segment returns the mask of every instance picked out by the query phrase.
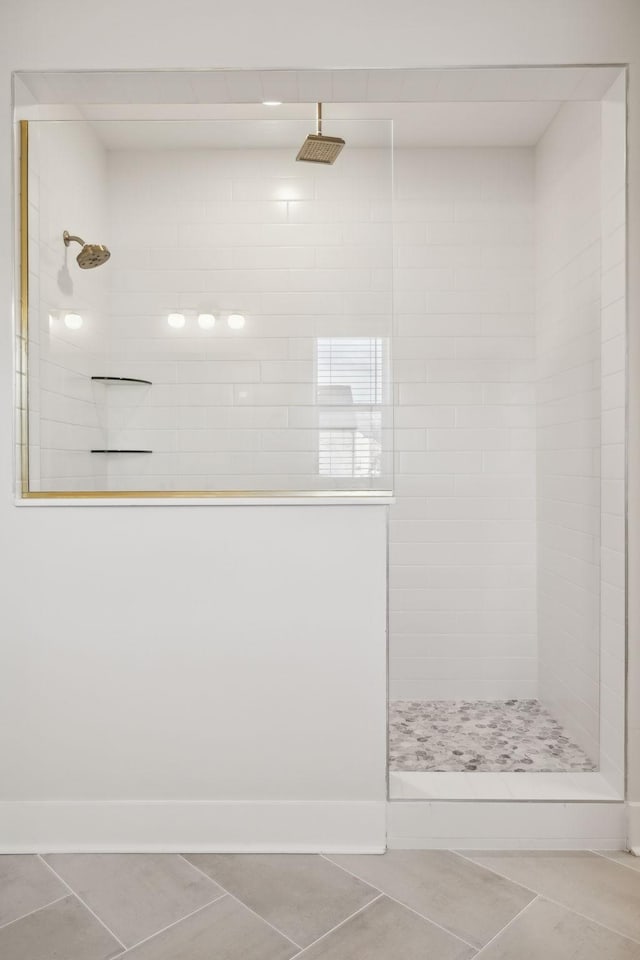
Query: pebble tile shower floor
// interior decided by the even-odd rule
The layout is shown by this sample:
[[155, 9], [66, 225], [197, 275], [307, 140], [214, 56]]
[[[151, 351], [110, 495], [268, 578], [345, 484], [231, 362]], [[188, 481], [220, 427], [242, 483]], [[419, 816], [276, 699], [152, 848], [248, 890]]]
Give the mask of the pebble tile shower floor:
[[592, 772], [597, 767], [538, 700], [474, 701], [398, 701], [389, 702], [389, 743], [390, 769], [398, 771], [431, 772], [477, 771], [488, 772]]
[[391, 851], [383, 855], [76, 854], [0, 856], [0, 957], [4, 960], [291, 960], [495, 960], [640, 960], [640, 860], [623, 853], [555, 852], [511, 853], [428, 851]]

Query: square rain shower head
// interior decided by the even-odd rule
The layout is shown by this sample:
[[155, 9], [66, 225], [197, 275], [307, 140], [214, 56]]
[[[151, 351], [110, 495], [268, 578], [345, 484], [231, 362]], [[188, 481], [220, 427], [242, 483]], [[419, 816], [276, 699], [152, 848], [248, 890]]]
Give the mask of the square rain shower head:
[[326, 136], [321, 134], [309, 134], [305, 140], [296, 157], [296, 161], [303, 161], [328, 164], [333, 164], [344, 146], [345, 142], [342, 138]]

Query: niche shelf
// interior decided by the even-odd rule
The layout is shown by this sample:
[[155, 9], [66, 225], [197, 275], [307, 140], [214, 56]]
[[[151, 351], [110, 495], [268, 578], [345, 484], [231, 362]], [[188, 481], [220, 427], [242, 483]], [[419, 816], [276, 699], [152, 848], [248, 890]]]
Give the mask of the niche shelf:
[[128, 383], [152, 385], [152, 381], [145, 379], [126, 377], [104, 376], [92, 376], [91, 381], [98, 381], [108, 383]]
[[107, 448], [102, 449], [91, 449], [91, 454], [150, 454], [154, 451], [147, 449], [127, 449]]

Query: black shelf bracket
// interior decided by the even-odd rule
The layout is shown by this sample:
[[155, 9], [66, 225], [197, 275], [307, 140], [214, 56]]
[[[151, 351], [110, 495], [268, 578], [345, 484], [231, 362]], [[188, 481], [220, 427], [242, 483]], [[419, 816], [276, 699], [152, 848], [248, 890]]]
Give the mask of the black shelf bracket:
[[152, 381], [144, 379], [125, 377], [103, 376], [92, 376], [91, 381], [97, 381], [119, 383], [117, 382], [126, 383], [130, 383], [152, 385]]

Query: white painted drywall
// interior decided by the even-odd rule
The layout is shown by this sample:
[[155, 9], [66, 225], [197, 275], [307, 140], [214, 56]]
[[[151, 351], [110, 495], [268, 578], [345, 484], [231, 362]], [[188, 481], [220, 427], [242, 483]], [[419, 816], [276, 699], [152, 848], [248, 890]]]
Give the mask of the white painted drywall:
[[[603, 774], [623, 793], [625, 781], [625, 690], [626, 556], [625, 548], [627, 389], [626, 271], [633, 268], [626, 261], [627, 219], [625, 179], [626, 171], [626, 153], [621, 147], [626, 137], [626, 78], [623, 74], [615, 81], [602, 102], [601, 209], [602, 236], [601, 247], [601, 404], [601, 433], [602, 455], [601, 469], [600, 648], [600, 767]], [[636, 689], [632, 681], [629, 685], [630, 706], [635, 709]], [[635, 756], [630, 754], [630, 768], [635, 771]]]
[[[386, 760], [385, 507], [339, 507], [150, 507], [12, 508], [5, 529], [16, 571], [30, 571], [17, 579], [4, 603], [1, 746], [4, 773], [0, 809], [0, 845], [7, 849], [51, 844], [118, 847], [130, 839], [139, 801], [162, 805], [156, 831], [145, 836], [146, 845], [194, 841], [202, 846], [313, 848], [350, 844], [349, 833], [373, 803], [379, 813], [355, 842], [369, 848], [383, 845]], [[118, 829], [96, 817], [96, 802], [116, 802], [125, 813]], [[285, 823], [272, 824], [280, 803], [297, 804], [291, 816], [303, 823], [293, 837]], [[54, 820], [78, 803], [76, 840]], [[190, 824], [191, 804], [205, 804], [201, 836], [195, 838]], [[235, 835], [218, 811], [242, 803]]]

